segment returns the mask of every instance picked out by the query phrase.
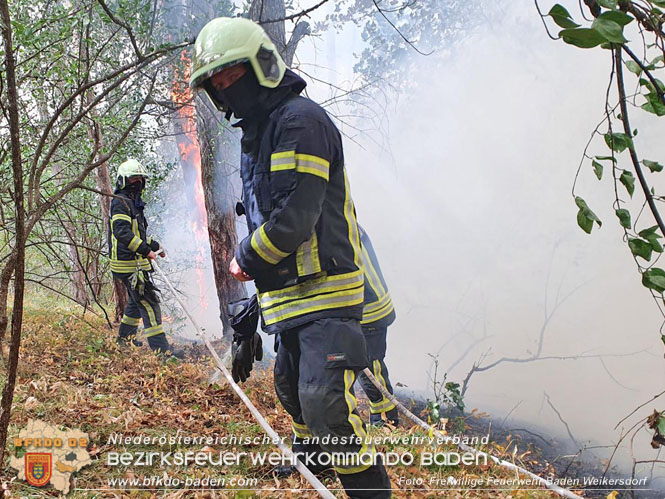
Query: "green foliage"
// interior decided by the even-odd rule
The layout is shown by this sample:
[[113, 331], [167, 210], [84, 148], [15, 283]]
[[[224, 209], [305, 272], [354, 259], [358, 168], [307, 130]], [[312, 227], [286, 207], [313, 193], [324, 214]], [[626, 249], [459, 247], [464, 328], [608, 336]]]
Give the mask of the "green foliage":
[[632, 228], [631, 217], [630, 212], [626, 209], [616, 209], [615, 212], [620, 221], [620, 225], [624, 228], [626, 229], [630, 229]]
[[642, 273], [642, 284], [646, 287], [655, 291], [662, 294], [665, 289], [665, 271], [659, 268], [651, 268]]
[[632, 197], [635, 189], [635, 179], [633, 173], [624, 169], [619, 179], [620, 181], [625, 187], [631, 197]]
[[642, 163], [653, 173], [659, 172], [663, 170], [663, 165], [659, 164], [658, 162], [647, 160], [643, 160]]
[[569, 12], [564, 7], [559, 4], [555, 4], [550, 10], [548, 14], [553, 19], [556, 24], [562, 28], [567, 29], [574, 29], [579, 27], [580, 25], [574, 22]]
[[602, 179], [603, 171], [603, 165], [598, 162], [599, 161], [593, 160], [592, 161], [592, 165], [595, 173], [599, 181], [600, 180]]
[[[595, 19], [590, 27], [582, 27], [574, 21], [569, 12], [561, 4], [556, 4], [550, 10], [548, 14], [556, 24], [564, 29], [559, 32], [559, 36], [567, 43], [582, 48], [592, 48], [601, 45], [615, 43], [621, 44], [627, 41], [623, 34], [623, 28], [633, 20], [631, 16], [615, 10], [610, 10], [602, 13]], [[616, 1], [599, 2], [606, 8], [616, 9]]]
[[613, 133], [607, 132], [604, 136], [605, 141], [608, 147], [614, 151], [620, 153], [627, 149], [633, 147], [633, 141], [629, 136], [624, 133]]
[[581, 197], [576, 197], [575, 202], [579, 209], [577, 219], [578, 224], [586, 233], [590, 234], [592, 230], [594, 221], [600, 226], [598, 227], [602, 226], [602, 222], [600, 220]]
[[661, 243], [657, 240], [663, 237], [658, 233], [659, 228], [656, 224], [655, 226], [640, 231], [638, 235], [649, 243], [653, 251], [660, 253], [664, 252]]
[[647, 261], [651, 260], [652, 249], [651, 244], [647, 241], [641, 239], [633, 238], [629, 238], [628, 243], [631, 250], [634, 256], [638, 256], [642, 258]]

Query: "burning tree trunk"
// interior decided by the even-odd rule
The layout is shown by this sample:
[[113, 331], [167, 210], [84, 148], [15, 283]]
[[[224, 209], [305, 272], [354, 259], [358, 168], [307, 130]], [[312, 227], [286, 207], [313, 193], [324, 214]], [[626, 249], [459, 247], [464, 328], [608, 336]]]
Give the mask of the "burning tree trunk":
[[204, 249], [206, 240], [210, 243], [210, 252], [224, 336], [231, 333], [227, 311], [227, 304], [246, 295], [243, 285], [231, 278], [227, 271], [237, 240], [235, 225], [235, 216], [230, 203], [224, 200], [229, 197], [230, 189], [228, 185], [229, 173], [219, 169], [215, 159], [215, 148], [223, 139], [223, 132], [211, 125], [216, 121], [207, 119], [197, 122], [194, 116], [193, 95], [187, 84], [189, 77], [189, 61], [183, 51], [184, 74], [179, 75], [177, 71], [172, 91], [172, 100], [179, 106], [173, 120], [174, 130], [180, 154], [189, 205], [194, 207], [191, 223], [198, 249], [196, 257], [198, 279], [201, 284], [200, 291], [200, 301], [205, 303], [202, 268], [206, 254]]
[[[198, 113], [198, 134], [201, 144], [202, 182], [208, 219], [208, 230], [215, 281], [220, 307], [220, 316], [223, 326], [224, 336], [232, 334], [227, 311], [228, 304], [247, 295], [244, 285], [232, 278], [228, 271], [229, 265], [238, 242], [233, 197], [233, 179], [238, 176], [227, 157], [233, 158], [230, 133], [222, 127], [214, 128], [209, 124], [216, 123], [212, 109], [200, 103], [197, 107]], [[224, 150], [227, 154], [222, 159], [216, 154]]]
[[[233, 257], [238, 240], [234, 207], [233, 179], [238, 179], [236, 161], [231, 161], [236, 155], [232, 146], [235, 139], [229, 131], [218, 125], [218, 119], [209, 107], [200, 102], [197, 106], [198, 116], [198, 136], [200, 143], [200, 167], [207, 219], [207, 225], [215, 282], [220, 305], [220, 317], [224, 326], [224, 334], [231, 334], [226, 306], [230, 302], [247, 295], [244, 286], [232, 278], [228, 271], [229, 262]], [[266, 23], [264, 27], [283, 57], [287, 65], [291, 64], [298, 43], [310, 30], [307, 22], [298, 22], [289, 40], [287, 41], [284, 21]], [[267, 20], [283, 19], [286, 15], [284, 0], [254, 0], [250, 6], [249, 17], [256, 22]]]

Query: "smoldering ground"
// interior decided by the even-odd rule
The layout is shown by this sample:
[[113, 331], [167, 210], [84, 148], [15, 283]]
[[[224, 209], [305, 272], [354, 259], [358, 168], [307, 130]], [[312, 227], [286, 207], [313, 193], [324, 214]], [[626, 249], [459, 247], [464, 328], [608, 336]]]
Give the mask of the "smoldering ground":
[[[397, 310], [398, 319], [389, 331], [387, 362], [394, 380], [420, 392], [429, 390], [433, 353], [450, 380], [462, 382], [474, 364], [485, 366], [504, 358], [520, 360], [539, 357], [529, 362], [506, 361], [469, 378], [466, 404], [491, 412], [494, 418], [529, 422], [540, 432], [571, 440], [554, 406], [568, 425], [576, 445], [613, 444], [622, 430], [613, 428], [632, 409], [662, 390], [664, 375], [660, 329], [663, 319], [640, 279], [612, 207], [613, 185], [609, 168], [599, 183], [587, 159], [581, 167], [576, 193], [584, 198], [604, 223], [589, 236], [577, 227], [571, 188], [582, 153], [595, 127], [603, 118], [606, 89], [611, 68], [609, 53], [600, 50], [584, 51], [549, 39], [531, 1], [506, 3], [507, 12], [474, 30], [454, 50], [419, 60], [412, 90], [389, 98], [385, 114], [387, 126], [379, 146], [346, 128], [345, 154], [359, 220], [370, 233]], [[325, 33], [316, 50], [304, 48], [299, 55], [301, 64], [315, 59], [332, 67], [336, 74], [348, 74], [348, 62], [358, 50], [359, 36], [332, 33]], [[662, 139], [663, 125], [637, 110], [632, 125], [640, 130], [637, 144], [645, 158], [665, 158]], [[643, 459], [657, 458], [645, 432], [633, 445]], [[608, 153], [600, 136], [590, 146], [589, 155]], [[325, 95], [326, 88], [310, 80], [312, 96]], [[626, 466], [628, 453], [624, 447], [616, 462]], [[658, 192], [664, 182], [655, 177], [650, 179]], [[655, 478], [650, 486], [664, 486], [664, 480]], [[320, 53], [334, 48], [335, 59]], [[214, 304], [206, 314], [217, 320]], [[620, 157], [621, 167], [629, 168], [627, 157]], [[215, 296], [209, 269], [208, 290]], [[643, 228], [653, 224], [643, 215]]]

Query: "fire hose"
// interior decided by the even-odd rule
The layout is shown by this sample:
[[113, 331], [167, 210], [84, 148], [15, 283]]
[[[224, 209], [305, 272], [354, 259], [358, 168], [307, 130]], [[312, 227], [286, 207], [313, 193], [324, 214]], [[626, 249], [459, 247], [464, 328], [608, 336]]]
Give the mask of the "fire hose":
[[[235, 392], [245, 404], [266, 433], [278, 446], [282, 453], [292, 460], [296, 468], [323, 498], [330, 499], [335, 497], [312, 473], [306, 466], [299, 461], [290, 448], [285, 445], [277, 434], [234, 380], [228, 370], [224, 365], [203, 331], [199, 326], [182, 301], [168, 278], [154, 259], [152, 263], [153, 267], [163, 279], [210, 352], [217, 366]], [[459, 449], [490, 459], [497, 464], [527, 476], [561, 496], [571, 499], [583, 499], [582, 497], [513, 463], [509, 462], [473, 448], [460, 442], [456, 444]], [[445, 435], [415, 415], [398, 400], [377, 380], [369, 369], [365, 368], [364, 373], [381, 393], [393, 403], [410, 421], [438, 437], [444, 442], [448, 441]]]
[[247, 407], [268, 436], [277, 444], [281, 452], [294, 463], [295, 467], [312, 486], [318, 492], [320, 496], [326, 499], [334, 499], [335, 497], [316, 477], [305, 465], [301, 463], [293, 453], [291, 449], [284, 444], [279, 436], [250, 400], [239, 386], [233, 379], [227, 368], [223, 364], [220, 358], [203, 331], [199, 326], [181, 299], [168, 278], [157, 263], [153, 259], [152, 263], [153, 267], [162, 278], [191, 322], [200, 337], [209, 351], [217, 366], [235, 392]]
[[[490, 459], [497, 464], [528, 476], [542, 485], [563, 497], [571, 499], [584, 499], [580, 496], [575, 494], [569, 490], [561, 487], [552, 482], [541, 477], [513, 463], [501, 459], [479, 450], [473, 448], [460, 442], [456, 443], [457, 447], [466, 452], [470, 452], [478, 456], [483, 456]], [[370, 380], [374, 385], [387, 398], [412, 422], [438, 437], [444, 442], [451, 440], [439, 431], [416, 416], [398, 400], [381, 384], [377, 380], [369, 369], [365, 368], [363, 372]]]

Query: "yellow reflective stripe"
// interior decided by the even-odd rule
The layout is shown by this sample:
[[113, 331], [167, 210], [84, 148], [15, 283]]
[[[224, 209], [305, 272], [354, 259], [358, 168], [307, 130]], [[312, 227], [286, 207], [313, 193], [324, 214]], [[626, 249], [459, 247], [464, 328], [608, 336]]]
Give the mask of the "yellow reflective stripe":
[[156, 319], [154, 311], [152, 307], [148, 301], [146, 300], [140, 300], [140, 302], [143, 306], [148, 316], [150, 324], [148, 325], [150, 326], [146, 331], [156, 325]]
[[[389, 411], [395, 408], [395, 404], [391, 402], [381, 391], [382, 399], [380, 402], [375, 403], [370, 400], [370, 411], [373, 413], [380, 413]], [[373, 362], [373, 373], [384, 389], [388, 390], [387, 384], [382, 374], [382, 368], [381, 363], [377, 358]]]
[[294, 421], [292, 421], [292, 428], [295, 435], [300, 438], [311, 438], [313, 435], [307, 426], [303, 424], [300, 424]]
[[[374, 312], [384, 307], [391, 301], [389, 294], [386, 294], [379, 299], [370, 303], [366, 303], [363, 310], [365, 312]], [[366, 278], [366, 273], [365, 276]]]
[[259, 298], [262, 310], [288, 300], [308, 297], [319, 293], [337, 291], [358, 286], [360, 283], [364, 283], [363, 273], [359, 270], [353, 272], [329, 276], [325, 275], [291, 286], [278, 290], [260, 293]]
[[266, 311], [261, 310], [266, 325], [270, 325], [290, 318], [318, 311], [362, 304], [364, 288], [361, 286], [358, 288], [320, 295], [305, 299], [298, 300], [274, 307]]
[[328, 182], [329, 176], [330, 163], [326, 160], [317, 156], [305, 154], [295, 154], [296, 171], [300, 173], [306, 173], [321, 177]]
[[122, 220], [126, 221], [130, 223], [132, 222], [132, 218], [130, 216], [123, 214], [116, 214], [112, 216], [111, 221], [112, 222], [116, 220]]
[[315, 231], [313, 231], [312, 236], [306, 241], [300, 245], [297, 251], [297, 255], [296, 260], [298, 272], [298, 276], [305, 276], [317, 273], [321, 271], [318, 249], [318, 239]]
[[[345, 400], [347, 404], [348, 412], [348, 420], [352, 427], [355, 435], [360, 438], [362, 443], [358, 454], [374, 453], [374, 447], [372, 443], [368, 441], [367, 434], [365, 430], [364, 425], [358, 414], [354, 412], [357, 406], [357, 401], [352, 391], [352, 388], [355, 381], [355, 371], [347, 369], [344, 372], [344, 390]], [[346, 474], [357, 473], [365, 470], [369, 468], [371, 464], [351, 466], [334, 465], [338, 473]]]
[[139, 237], [135, 236], [134, 236], [130, 242], [129, 241], [128, 247], [130, 250], [136, 252], [140, 245], [141, 245], [142, 241]]
[[144, 332], [146, 338], [158, 335], [158, 334], [162, 334], [164, 333], [163, 328], [162, 324], [147, 328]]
[[111, 259], [113, 260], [117, 260], [117, 244], [118, 242], [116, 237], [112, 234], [112, 244]]
[[115, 260], [111, 260], [110, 265], [111, 270], [115, 272], [122, 273], [132, 273], [137, 270], [137, 264], [136, 260], [131, 261]]
[[290, 254], [280, 250], [271, 242], [266, 233], [265, 228], [265, 223], [259, 229], [254, 231], [251, 240], [251, 246], [258, 255], [265, 261], [273, 265], [278, 263]]
[[151, 236], [147, 236], [147, 243], [149, 246], [152, 242], [152, 238]]
[[141, 259], [137, 262], [139, 262], [139, 268], [142, 270], [151, 271], [152, 269], [152, 267], [150, 263], [147, 259]]
[[124, 314], [121, 320], [121, 323], [124, 324], [131, 326], [138, 326], [139, 324], [140, 318], [135, 318], [125, 315]]
[[387, 304], [384, 309], [371, 313], [367, 313], [363, 312], [362, 321], [361, 319], [361, 324], [366, 324], [377, 321], [389, 315], [394, 309], [392, 302]]
[[387, 292], [382, 283], [381, 280], [365, 247], [363, 247], [362, 252], [364, 268], [366, 271], [366, 276], [369, 278], [368, 281], [376, 293], [377, 297], [380, 297], [386, 294]]
[[279, 152], [271, 154], [271, 172], [287, 170], [294, 169], [296, 168], [295, 155], [295, 151], [287, 151]]
[[354, 261], [357, 267], [361, 269], [360, 255], [361, 247], [357, 224], [353, 202], [350, 193], [350, 188], [345, 167], [343, 169], [345, 188], [344, 215], [346, 219], [348, 228], [348, 237], [354, 253]]

